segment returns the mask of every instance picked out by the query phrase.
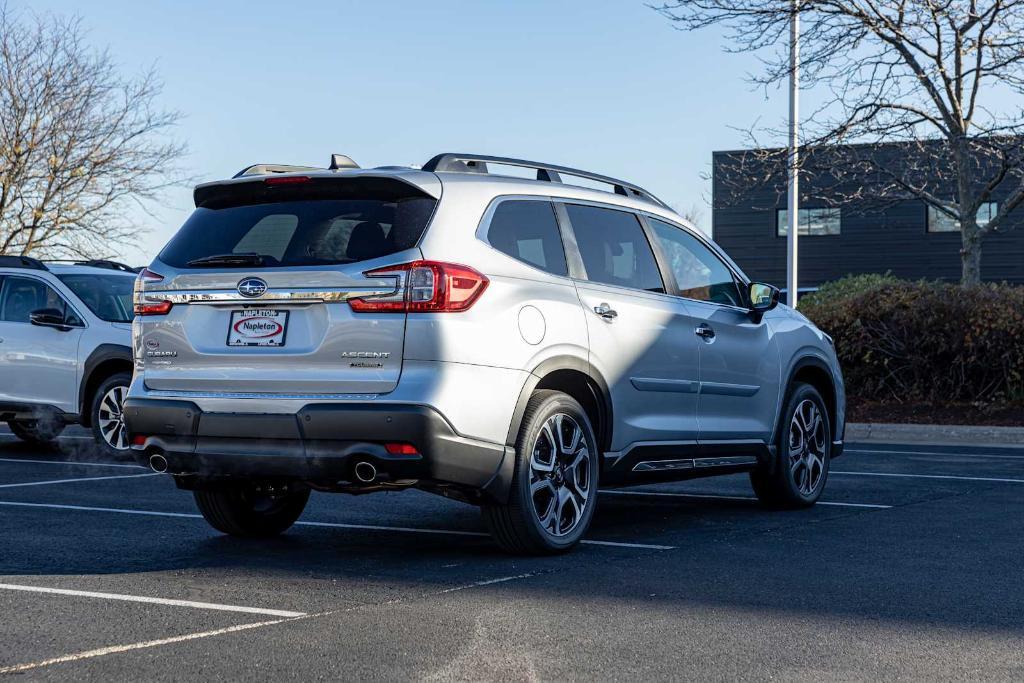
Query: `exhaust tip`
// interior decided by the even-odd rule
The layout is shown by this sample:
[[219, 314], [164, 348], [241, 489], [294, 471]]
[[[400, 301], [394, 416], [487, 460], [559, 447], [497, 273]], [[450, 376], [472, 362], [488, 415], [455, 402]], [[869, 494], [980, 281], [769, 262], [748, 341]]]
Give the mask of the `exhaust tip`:
[[365, 461], [359, 461], [354, 467], [354, 474], [357, 480], [363, 483], [371, 483], [375, 481], [377, 477], [377, 471], [374, 465]]
[[159, 473], [164, 473], [167, 471], [168, 465], [166, 458], [162, 455], [158, 454], [152, 454], [149, 459], [149, 465], [154, 472]]

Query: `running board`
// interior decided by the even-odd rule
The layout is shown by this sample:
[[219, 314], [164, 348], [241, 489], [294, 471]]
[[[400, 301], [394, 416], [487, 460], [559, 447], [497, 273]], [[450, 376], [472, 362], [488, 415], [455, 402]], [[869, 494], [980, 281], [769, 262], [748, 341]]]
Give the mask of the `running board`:
[[683, 470], [757, 465], [758, 461], [757, 456], [729, 456], [725, 457], [717, 457], [669, 460], [643, 461], [636, 464], [633, 468], [633, 472], [649, 472]]

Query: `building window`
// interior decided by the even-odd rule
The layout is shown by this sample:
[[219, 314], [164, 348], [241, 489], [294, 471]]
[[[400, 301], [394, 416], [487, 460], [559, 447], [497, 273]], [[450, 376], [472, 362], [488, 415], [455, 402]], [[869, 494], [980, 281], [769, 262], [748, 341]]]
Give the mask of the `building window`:
[[[959, 221], [929, 204], [927, 210], [927, 232], [931, 233], [952, 232], [959, 232], [961, 228]], [[985, 226], [998, 212], [998, 204], [994, 202], [986, 202], [981, 205], [977, 213], [977, 223], [981, 226]]]
[[[809, 208], [798, 210], [798, 236], [807, 236], [839, 235], [841, 230], [841, 211], [837, 208]], [[777, 236], [783, 237], [788, 235], [788, 211], [780, 208], [777, 212]]]

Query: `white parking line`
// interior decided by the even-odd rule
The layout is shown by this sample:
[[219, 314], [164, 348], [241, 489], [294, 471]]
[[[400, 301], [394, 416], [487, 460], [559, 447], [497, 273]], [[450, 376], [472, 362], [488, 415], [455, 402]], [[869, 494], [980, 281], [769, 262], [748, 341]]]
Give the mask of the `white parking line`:
[[[83, 440], [94, 441], [95, 439], [89, 436], [83, 436], [69, 435], [67, 436], [58, 436], [57, 439], [79, 440]], [[9, 433], [0, 433], [0, 438], [20, 439], [16, 435]]]
[[291, 611], [241, 606], [183, 600], [98, 592], [44, 587], [28, 585], [0, 583], [0, 590], [7, 590], [101, 599], [162, 605], [231, 612], [236, 612], [290, 618], [303, 616], [307, 613]]
[[908, 478], [915, 478], [945, 480], [955, 480], [989, 482], [1016, 483], [1024, 483], [1024, 479], [983, 477], [977, 477], [946, 475], [915, 474], [897, 473], [859, 472], [843, 471], [836, 471], [832, 470], [829, 475], [866, 476]]
[[852, 449], [845, 449], [843, 454], [878, 455], [908, 455], [931, 456], [942, 456], [973, 459], [1002, 459], [1019, 460], [1024, 461], [1024, 452], [1019, 455], [989, 454], [950, 452], [923, 451], [883, 450]]
[[24, 463], [90, 467], [124, 468], [141, 469], [147, 469], [141, 465], [131, 464], [107, 463], [84, 462], [60, 460], [48, 460], [25, 458], [0, 458], [0, 462]]
[[84, 477], [54, 480], [28, 482], [8, 484], [0, 484], [0, 489], [49, 485], [72, 483], [107, 480], [124, 479], [156, 476], [160, 473], [152, 472], [138, 474], [102, 476], [96, 477]]
[[[59, 504], [52, 504], [6, 501], [0, 501], [0, 506], [23, 507], [112, 513], [164, 517], [199, 519], [203, 518], [200, 514], [178, 513], [156, 511]], [[489, 537], [487, 533], [470, 531], [433, 529], [391, 526], [304, 521], [297, 521], [295, 526], [322, 527], [361, 530], [383, 531], [462, 536]], [[585, 539], [581, 544], [617, 547], [659, 550], [673, 550], [676, 546], [652, 544], [608, 541]]]
[[284, 619], [244, 624], [207, 631], [136, 643], [100, 648], [29, 663], [4, 667], [0, 667], [0, 674], [17, 673], [57, 664], [66, 663], [113, 654], [206, 638], [289, 622], [304, 617], [293, 617]]
[[[671, 492], [630, 491], [626, 490], [602, 490], [600, 494], [649, 496], [662, 496], [722, 500], [758, 501], [755, 496], [740, 496]], [[892, 505], [822, 501], [818, 501], [816, 505], [873, 509], [892, 509]]]

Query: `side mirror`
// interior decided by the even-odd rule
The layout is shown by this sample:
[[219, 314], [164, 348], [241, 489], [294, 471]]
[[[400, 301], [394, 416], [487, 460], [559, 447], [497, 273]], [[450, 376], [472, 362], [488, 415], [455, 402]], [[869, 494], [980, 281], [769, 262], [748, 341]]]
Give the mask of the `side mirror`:
[[65, 331], [69, 330], [70, 326], [66, 324], [64, 312], [59, 309], [53, 308], [44, 308], [30, 312], [30, 322], [34, 325], [48, 327], [53, 327]]
[[780, 290], [772, 285], [761, 283], [751, 283], [749, 290], [749, 298], [750, 308], [752, 312], [759, 316], [773, 309], [778, 305], [780, 296]]

